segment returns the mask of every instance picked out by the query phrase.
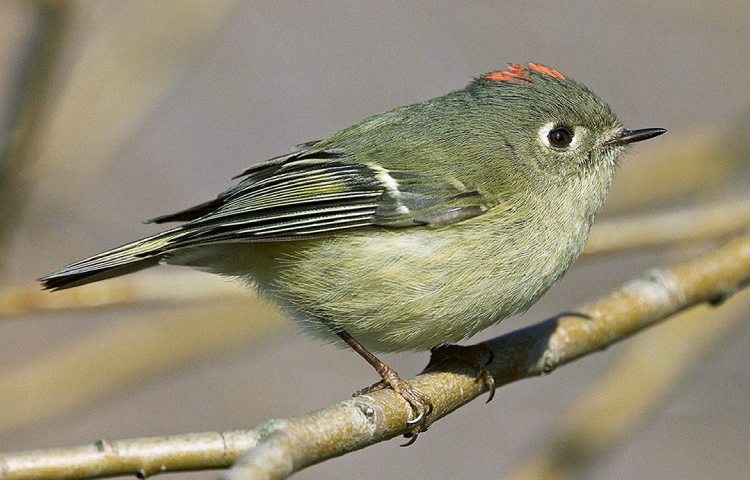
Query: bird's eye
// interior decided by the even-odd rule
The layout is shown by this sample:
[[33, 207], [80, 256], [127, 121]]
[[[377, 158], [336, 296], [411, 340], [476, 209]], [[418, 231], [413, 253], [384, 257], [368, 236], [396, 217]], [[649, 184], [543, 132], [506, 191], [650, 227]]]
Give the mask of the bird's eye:
[[554, 128], [548, 132], [547, 137], [550, 145], [556, 148], [564, 148], [568, 146], [572, 143], [573, 139], [573, 133], [566, 127], [559, 126]]

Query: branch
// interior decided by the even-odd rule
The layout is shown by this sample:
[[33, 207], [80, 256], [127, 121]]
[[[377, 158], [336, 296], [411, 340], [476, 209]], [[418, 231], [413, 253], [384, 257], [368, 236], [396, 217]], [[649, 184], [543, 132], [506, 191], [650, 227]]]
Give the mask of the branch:
[[16, 227], [36, 179], [32, 174], [33, 159], [37, 152], [39, 135], [46, 125], [46, 113], [49, 108], [55, 66], [63, 45], [69, 18], [69, 5], [65, 2], [36, 2], [36, 29], [29, 54], [29, 63], [16, 96], [20, 100], [12, 121], [13, 126], [6, 145], [0, 146], [0, 247], [4, 248]]
[[140, 438], [113, 441], [101, 440], [89, 445], [71, 448], [28, 452], [0, 457], [0, 478], [9, 480], [28, 479], [90, 478], [134, 474], [142, 478], [158, 473], [229, 467], [245, 451], [255, 446], [260, 438], [257, 431], [240, 430], [221, 433], [201, 433], [162, 437]]
[[749, 172], [747, 159], [750, 155], [750, 127], [747, 120], [750, 115], [750, 109], [746, 109], [739, 118], [726, 122], [725, 126], [714, 125], [702, 125], [694, 130], [680, 133], [672, 132], [663, 140], [638, 148], [638, 154], [626, 155], [623, 160], [623, 167], [613, 185], [605, 206], [605, 212], [632, 212], [650, 206], [692, 198], [727, 190], [728, 183], [742, 187], [742, 179], [746, 179]]
[[33, 313], [113, 307], [153, 302], [194, 303], [224, 299], [249, 299], [247, 289], [221, 278], [192, 270], [183, 269], [180, 271], [156, 270], [87, 285], [81, 288], [52, 292], [42, 290], [38, 284], [10, 288], [0, 291], [0, 318]]
[[741, 321], [745, 321], [750, 304], [750, 291], [746, 290], [738, 297], [713, 313], [706, 308], [698, 307], [682, 313], [673, 321], [667, 322], [628, 342], [627, 348], [591, 387], [568, 405], [565, 411], [556, 416], [556, 426], [552, 426], [544, 433], [539, 451], [505, 477], [510, 480], [560, 480], [580, 478], [584, 470], [612, 449], [656, 411], [658, 406], [688, 378], [711, 352], [715, 351]]
[[[572, 316], [555, 318], [487, 342], [494, 355], [494, 361], [488, 367], [497, 387], [521, 379], [551, 372], [557, 367], [585, 355], [602, 349], [686, 308], [704, 302], [715, 302], [726, 297], [750, 281], [750, 236], [746, 236], [708, 255], [669, 269], [655, 269], [630, 282], [608, 296], [577, 311], [591, 318]], [[410, 411], [407, 403], [392, 391], [383, 391], [342, 403], [305, 417], [269, 424], [264, 427], [266, 434], [259, 444], [240, 459], [228, 473], [226, 479], [275, 479], [284, 478], [312, 464], [406, 433]], [[432, 423], [485, 392], [486, 386], [474, 380], [475, 373], [453, 360], [435, 370], [417, 376], [410, 384], [433, 398], [434, 410], [429, 419]]]
[[119, 148], [174, 88], [200, 50], [216, 33], [237, 4], [236, 0], [210, 1], [125, 2], [105, 22], [96, 25], [97, 30], [90, 33], [74, 54], [65, 83], [58, 93], [40, 153], [35, 162], [36, 173], [43, 176], [45, 188], [40, 190], [38, 197], [39, 207], [55, 209], [63, 205], [79, 205], [84, 208], [88, 202], [81, 202], [80, 197], [90, 191], [92, 185], [102, 180], [106, 165], [111, 162]]
[[746, 230], [750, 225], [750, 199], [746, 198], [705, 206], [695, 206], [672, 212], [651, 214], [600, 221], [593, 226], [584, 254], [603, 254], [679, 243], [714, 240]]
[[[505, 335], [485, 343], [494, 352], [494, 361], [487, 367], [498, 386], [522, 379], [547, 373], [559, 366], [604, 348], [691, 306], [723, 299], [750, 282], [750, 236], [745, 236], [707, 255], [669, 269], [652, 270], [598, 301], [577, 311], [591, 318], [562, 316]], [[409, 405], [399, 396], [388, 389], [354, 398], [300, 418], [269, 421], [258, 430], [258, 443], [232, 467], [227, 478], [273, 479], [286, 477], [310, 465], [407, 433], [406, 422], [411, 412]], [[0, 457], [0, 471], [5, 479], [68, 478], [93, 478], [117, 474], [152, 473], [151, 465], [160, 465], [159, 472], [192, 468], [219, 468], [234, 461], [237, 451], [224, 451], [225, 465], [208, 462], [198, 466], [191, 459], [189, 466], [180, 459], [182, 436], [157, 440], [158, 448], [150, 447], [149, 462], [134, 466], [132, 462], [123, 462], [118, 452], [87, 447], [11, 454]], [[459, 361], [449, 360], [414, 378], [411, 384], [433, 398], [434, 410], [429, 421], [434, 422], [480, 395], [486, 390], [486, 386], [474, 380], [477, 373]], [[130, 447], [146, 448], [154, 439], [129, 440]], [[52, 454], [57, 458], [65, 458], [64, 467], [50, 468]], [[216, 433], [192, 434], [193, 439], [209, 441]], [[246, 432], [254, 439], [256, 432]]]
[[284, 321], [276, 306], [251, 296], [240, 301], [206, 304], [169, 312], [159, 311], [104, 329], [96, 329], [58, 348], [49, 349], [32, 360], [14, 368], [3, 368], [0, 373], [0, 432], [6, 432], [70, 410], [76, 407], [154, 376], [163, 371], [255, 341], [273, 331], [279, 331], [290, 323]]

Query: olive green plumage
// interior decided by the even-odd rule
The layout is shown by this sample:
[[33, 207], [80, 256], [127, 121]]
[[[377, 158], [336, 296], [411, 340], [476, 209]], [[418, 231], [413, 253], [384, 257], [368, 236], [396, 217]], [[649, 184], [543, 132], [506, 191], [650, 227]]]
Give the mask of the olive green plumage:
[[380, 351], [421, 350], [460, 340], [530, 306], [566, 271], [583, 249], [593, 218], [602, 206], [616, 167], [616, 157], [630, 140], [617, 140], [628, 134], [606, 104], [585, 87], [545, 67], [529, 63], [479, 77], [461, 91], [370, 117], [321, 141], [301, 145], [296, 151], [247, 170], [239, 184], [211, 201], [154, 221], [187, 221], [179, 227], [65, 267], [42, 280], [47, 289], [67, 288], [162, 263], [187, 265], [248, 280], [311, 329], [333, 338], [329, 329], [345, 330], [369, 349]]

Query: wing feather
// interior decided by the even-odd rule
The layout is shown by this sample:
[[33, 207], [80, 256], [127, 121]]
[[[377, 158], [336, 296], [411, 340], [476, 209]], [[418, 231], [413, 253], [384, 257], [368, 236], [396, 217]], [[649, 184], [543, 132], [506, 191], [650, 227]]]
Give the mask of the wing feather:
[[313, 152], [305, 150], [273, 159], [267, 163], [250, 168], [240, 175], [244, 178], [236, 185], [213, 200], [175, 214], [159, 217], [158, 221], [188, 218], [200, 212], [170, 237], [163, 251], [211, 243], [295, 240], [336, 233], [347, 230], [377, 227], [388, 228], [430, 225], [441, 226], [479, 215], [491, 207], [482, 194], [456, 181], [428, 177], [412, 171], [390, 171], [376, 164], [358, 162], [356, 158], [337, 152]]

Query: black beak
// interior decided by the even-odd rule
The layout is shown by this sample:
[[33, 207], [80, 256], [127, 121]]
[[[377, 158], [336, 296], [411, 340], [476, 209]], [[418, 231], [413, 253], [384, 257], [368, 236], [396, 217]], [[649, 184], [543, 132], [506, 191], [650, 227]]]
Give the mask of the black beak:
[[630, 130], [623, 130], [616, 136], [603, 143], [603, 146], [617, 146], [624, 145], [649, 139], [660, 135], [666, 132], [668, 130], [661, 128], [646, 128], [648, 129]]

